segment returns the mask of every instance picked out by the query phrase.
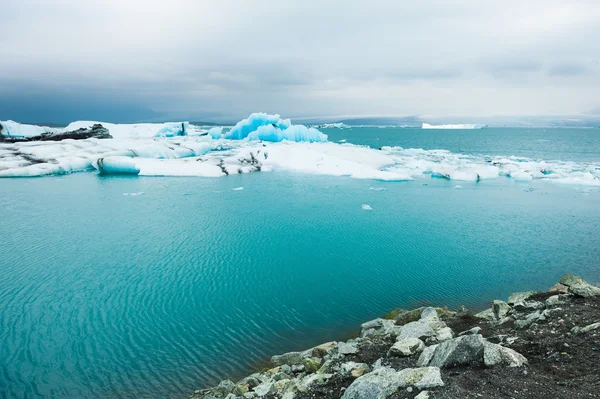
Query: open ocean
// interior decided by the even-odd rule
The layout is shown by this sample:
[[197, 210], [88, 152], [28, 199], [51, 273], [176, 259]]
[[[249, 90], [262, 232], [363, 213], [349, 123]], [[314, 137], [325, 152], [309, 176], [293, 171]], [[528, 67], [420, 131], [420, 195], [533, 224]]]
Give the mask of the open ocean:
[[[426, 304], [483, 308], [489, 300], [508, 296], [510, 290], [537, 288], [544, 291], [568, 271], [593, 281], [600, 281], [600, 187], [557, 184], [541, 180], [521, 182], [506, 178], [461, 182], [426, 177], [406, 182], [387, 182], [283, 172], [240, 174], [220, 178], [103, 176], [91, 172], [52, 177], [0, 180], [0, 398], [174, 397], [182, 396], [231, 376], [241, 376], [254, 365], [272, 355], [304, 348], [357, 331], [360, 323], [377, 317], [396, 307], [412, 308]], [[489, 128], [481, 130], [427, 130], [404, 128], [323, 129], [333, 143], [342, 140], [355, 144], [449, 150], [456, 153], [581, 162], [600, 162], [600, 129], [541, 129]]]

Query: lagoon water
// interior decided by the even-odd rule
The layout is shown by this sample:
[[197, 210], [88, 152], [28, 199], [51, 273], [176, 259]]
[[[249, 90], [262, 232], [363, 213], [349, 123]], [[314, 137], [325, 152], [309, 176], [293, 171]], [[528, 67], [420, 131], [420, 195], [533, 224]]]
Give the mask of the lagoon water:
[[[600, 192], [598, 188], [561, 185], [543, 181], [523, 183], [508, 179], [461, 182], [424, 178], [409, 182], [387, 183], [347, 178], [272, 172], [214, 178], [107, 177], [89, 173], [31, 179], [5, 179], [0, 181], [1, 220], [0, 224], [0, 397], [179, 397], [229, 376], [239, 376], [270, 355], [310, 346], [354, 332], [360, 323], [378, 316], [395, 307], [414, 307], [426, 304], [481, 308], [491, 299], [504, 297], [518, 289], [547, 289], [567, 270], [595, 282], [600, 280]], [[529, 156], [548, 160], [600, 161], [600, 129], [487, 129], [475, 131], [425, 131], [418, 129], [355, 128], [326, 131], [331, 141], [341, 140], [376, 147], [392, 145], [476, 154]]]

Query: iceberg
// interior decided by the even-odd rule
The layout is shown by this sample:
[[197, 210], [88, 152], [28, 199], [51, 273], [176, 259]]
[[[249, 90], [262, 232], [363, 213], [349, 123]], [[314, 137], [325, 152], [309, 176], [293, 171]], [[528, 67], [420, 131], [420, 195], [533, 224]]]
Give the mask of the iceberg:
[[450, 124], [432, 125], [427, 123], [423, 123], [422, 125], [422, 129], [482, 129], [486, 127], [487, 127], [487, 125], [481, 124]]
[[0, 121], [0, 135], [4, 136], [8, 136], [16, 138], [26, 138], [48, 134], [54, 134], [63, 130], [59, 128], [52, 128], [44, 126], [40, 126], [23, 124], [9, 120], [7, 121]]
[[264, 113], [253, 113], [247, 118], [239, 122], [228, 132], [223, 135], [224, 139], [235, 140], [240, 140], [248, 138], [250, 140], [259, 140], [275, 142], [280, 142], [284, 140], [293, 141], [322, 142], [328, 141], [326, 135], [314, 128], [308, 128], [303, 125], [292, 125], [289, 119], [281, 119], [279, 115], [271, 115]]

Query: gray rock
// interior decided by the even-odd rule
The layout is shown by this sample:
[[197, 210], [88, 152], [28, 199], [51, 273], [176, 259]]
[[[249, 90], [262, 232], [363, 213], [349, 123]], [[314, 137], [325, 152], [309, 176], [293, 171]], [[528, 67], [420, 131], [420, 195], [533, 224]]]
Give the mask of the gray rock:
[[441, 342], [454, 338], [454, 334], [453, 330], [449, 327], [444, 327], [436, 331], [436, 338], [438, 342]]
[[306, 376], [296, 383], [298, 391], [302, 392], [306, 392], [314, 385], [319, 385], [324, 383], [334, 375], [332, 374], [325, 374], [315, 373]]
[[397, 341], [389, 350], [387, 354], [389, 356], [410, 356], [416, 353], [420, 352], [425, 348], [425, 344], [420, 339], [416, 338], [402, 338]]
[[581, 297], [588, 298], [594, 297], [596, 296], [600, 296], [600, 288], [593, 286], [585, 282], [574, 284], [569, 286], [569, 292]]
[[484, 342], [484, 364], [489, 367], [500, 365], [511, 367], [521, 367], [528, 363], [527, 359], [519, 353], [509, 348], [504, 347], [500, 345], [488, 342]]
[[328, 342], [314, 347], [314, 348], [311, 349], [311, 356], [316, 357], [322, 358], [328, 354], [331, 350], [337, 346], [337, 342]]
[[238, 399], [239, 397], [232, 393], [228, 395], [224, 398], [227, 399]]
[[417, 395], [414, 399], [429, 399], [430, 397], [430, 395], [428, 391], [423, 391]]
[[553, 295], [546, 300], [546, 306], [554, 306], [565, 303], [561, 300], [561, 299], [559, 295]]
[[433, 345], [431, 346], [425, 347], [421, 354], [416, 363], [417, 367], [423, 367], [428, 366], [434, 354], [435, 350], [437, 347], [437, 345]]
[[464, 331], [459, 333], [458, 336], [461, 336], [469, 334], [472, 335], [479, 334], [482, 329], [479, 326], [475, 326], [477, 327], [474, 327], [469, 330]]
[[282, 397], [282, 399], [294, 399], [296, 394], [293, 392], [286, 392]]
[[439, 368], [432, 367], [428, 367], [412, 369], [405, 369], [398, 372], [391, 368], [387, 367], [383, 367], [358, 378], [351, 384], [343, 394], [342, 399], [384, 399], [395, 393], [398, 389], [413, 386], [420, 389], [443, 386]]
[[499, 320], [507, 316], [511, 310], [511, 308], [506, 302], [499, 300], [494, 300], [492, 305], [492, 309], [494, 316], [496, 320]]
[[514, 293], [510, 295], [508, 301], [507, 301], [509, 305], [512, 305], [519, 302], [523, 302], [529, 298], [530, 297], [537, 293], [538, 292], [532, 291], [528, 291], [526, 292], [520, 292]]
[[575, 335], [583, 334], [593, 330], [600, 329], [600, 322], [599, 322], [591, 324], [585, 327], [574, 327], [571, 331], [572, 334]]
[[565, 294], [568, 293], [568, 287], [562, 284], [558, 283], [556, 284], [547, 291], [549, 292], [553, 292]]
[[517, 320], [516, 320], [514, 324], [516, 329], [525, 329], [529, 327], [540, 318], [541, 314], [539, 310], [535, 312], [528, 315], [525, 319]]
[[273, 382], [266, 382], [261, 384], [254, 388], [254, 392], [255, 392], [257, 396], [261, 397], [267, 395], [276, 393], [276, 388]]
[[307, 358], [303, 359], [303, 364], [307, 372], [311, 373], [315, 372], [320, 369], [321, 365], [321, 359], [319, 358], [314, 357], [312, 358]]
[[426, 322], [435, 322], [439, 321], [438, 313], [437, 313], [436, 309], [431, 307], [426, 307], [421, 314], [421, 316], [420, 320]]
[[495, 319], [494, 313], [492, 308], [489, 308], [474, 315], [474, 317], [486, 320], [492, 321], [496, 320]]
[[341, 365], [339, 373], [343, 376], [350, 375], [355, 378], [359, 377], [369, 372], [370, 370], [368, 365], [364, 363], [351, 362], [347, 362]]
[[293, 392], [297, 391], [297, 387], [295, 381], [291, 379], [284, 379], [279, 381], [278, 380], [275, 384], [274, 383], [276, 392], [281, 395], [287, 392]]
[[378, 318], [361, 324], [361, 330], [376, 329], [377, 329], [382, 327], [385, 320], [381, 318]]
[[429, 364], [435, 367], [450, 367], [458, 365], [464, 365], [477, 363], [481, 363], [483, 359], [484, 340], [482, 336], [478, 334], [476, 335], [467, 335], [443, 342], [438, 345]]
[[256, 394], [253, 392], [248, 392], [243, 395], [244, 397], [244, 398], [248, 399], [252, 399], [256, 397]]
[[585, 282], [581, 277], [572, 275], [573, 274], [565, 274], [558, 283], [568, 287], [569, 287], [576, 284], [585, 283]]
[[280, 366], [286, 364], [291, 366], [293, 365], [302, 364], [304, 359], [307, 355], [302, 352], [290, 352], [282, 355], [278, 355], [271, 357], [271, 361], [274, 366]]
[[427, 323], [419, 321], [411, 322], [402, 326], [398, 339], [411, 338], [420, 338], [418, 339], [434, 336], [435, 334], [434, 330]]
[[354, 354], [358, 352], [358, 349], [355, 343], [349, 343], [339, 342], [337, 346], [338, 353], [345, 355], [350, 354]]
[[532, 311], [542, 309], [545, 307], [543, 303], [538, 301], [532, 301], [526, 300], [524, 301], [518, 302], [514, 304], [513, 308], [517, 311], [521, 312], [528, 311]]

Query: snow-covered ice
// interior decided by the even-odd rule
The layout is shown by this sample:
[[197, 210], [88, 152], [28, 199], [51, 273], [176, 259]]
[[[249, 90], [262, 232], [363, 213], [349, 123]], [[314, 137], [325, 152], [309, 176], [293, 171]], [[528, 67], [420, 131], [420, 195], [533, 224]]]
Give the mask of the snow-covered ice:
[[426, 123], [422, 123], [422, 129], [482, 129], [486, 127], [486, 125], [482, 124], [448, 124], [434, 125]]
[[[347, 143], [327, 142], [327, 136], [315, 129], [293, 124], [277, 115], [252, 114], [229, 130], [218, 128], [203, 130], [190, 124], [150, 124], [118, 125], [104, 124], [115, 138], [34, 142], [0, 143], [0, 177], [19, 177], [38, 176], [95, 170], [108, 174], [129, 174], [153, 176], [194, 176], [217, 177], [241, 173], [280, 171], [387, 181], [404, 181], [427, 178], [439, 178], [456, 181], [483, 181], [487, 179], [508, 178], [518, 181], [545, 180], [557, 183], [600, 187], [600, 164], [573, 162], [536, 160], [518, 157], [470, 155], [441, 150], [408, 149], [400, 147], [383, 147], [379, 149]], [[85, 127], [96, 122], [75, 122], [66, 129]], [[185, 131], [185, 137], [176, 134]]]

